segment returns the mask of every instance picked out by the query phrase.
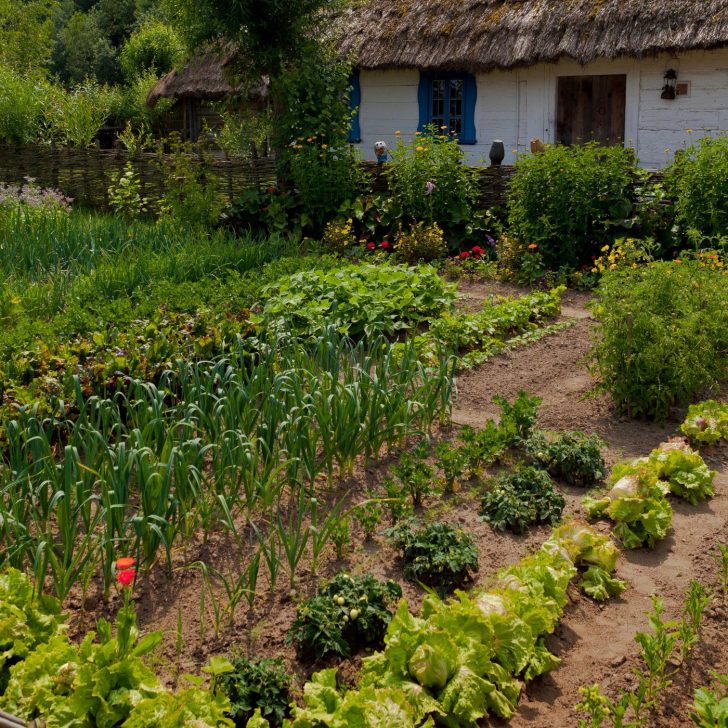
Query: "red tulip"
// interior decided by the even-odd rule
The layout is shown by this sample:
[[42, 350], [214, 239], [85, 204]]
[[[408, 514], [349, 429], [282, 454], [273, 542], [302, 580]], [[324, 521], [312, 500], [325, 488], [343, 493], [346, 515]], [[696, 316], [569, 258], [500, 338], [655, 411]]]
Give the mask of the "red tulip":
[[121, 571], [133, 568], [135, 564], [135, 559], [132, 557], [122, 557], [116, 560], [116, 569]]
[[136, 570], [132, 568], [117, 572], [117, 580], [119, 584], [125, 587], [129, 586], [134, 580], [135, 576]]

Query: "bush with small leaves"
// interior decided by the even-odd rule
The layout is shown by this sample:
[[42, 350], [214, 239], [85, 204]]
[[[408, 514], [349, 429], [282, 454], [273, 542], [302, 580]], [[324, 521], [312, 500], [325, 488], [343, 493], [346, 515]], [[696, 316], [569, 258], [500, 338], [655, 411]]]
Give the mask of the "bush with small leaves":
[[606, 475], [606, 467], [602, 452], [607, 444], [596, 435], [587, 435], [581, 432], [568, 432], [557, 434], [548, 434], [541, 431], [533, 434], [526, 444], [526, 448], [533, 461], [555, 478], [560, 478], [571, 485], [590, 487], [602, 481]]
[[290, 692], [291, 678], [286, 672], [282, 660], [268, 658], [257, 660], [242, 656], [237, 656], [230, 659], [233, 670], [216, 676], [216, 691], [224, 694], [230, 701], [229, 713], [238, 728], [244, 728], [257, 708], [262, 717], [268, 720], [271, 726], [280, 726], [289, 713], [289, 706], [292, 700]]

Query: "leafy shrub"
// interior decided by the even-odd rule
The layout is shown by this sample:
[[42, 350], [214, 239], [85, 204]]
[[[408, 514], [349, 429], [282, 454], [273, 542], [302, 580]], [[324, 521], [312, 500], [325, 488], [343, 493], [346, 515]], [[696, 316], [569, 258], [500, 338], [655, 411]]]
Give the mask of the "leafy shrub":
[[164, 23], [153, 20], [142, 25], [132, 33], [122, 48], [119, 57], [122, 70], [127, 81], [132, 81], [147, 72], [152, 70], [161, 75], [165, 74], [179, 64], [184, 59], [184, 44], [176, 31], [170, 26]]
[[393, 581], [379, 582], [370, 574], [354, 577], [342, 573], [337, 575], [327, 584], [319, 588], [317, 595], [297, 605], [296, 617], [286, 637], [288, 643], [295, 643], [299, 656], [317, 659], [331, 653], [348, 657], [361, 647], [380, 645], [392, 616], [388, 608], [390, 603], [401, 596], [401, 588]]
[[615, 468], [610, 479], [612, 486], [602, 497], [585, 496], [582, 502], [590, 518], [601, 516], [606, 516], [616, 523], [613, 533], [628, 549], [641, 547], [644, 543], [651, 549], [658, 540], [662, 540], [671, 526], [672, 509], [666, 498], [669, 485], [659, 480], [653, 468], [647, 463], [636, 468], [630, 463], [625, 469]]
[[698, 143], [677, 154], [674, 163], [668, 168], [665, 183], [667, 187], [675, 196], [676, 216], [678, 222], [685, 231], [694, 230], [704, 237], [713, 238], [728, 234], [728, 201], [725, 194], [725, 190], [728, 183], [728, 135], [722, 135], [716, 138], [702, 137]]
[[224, 206], [212, 185], [207, 184], [202, 166], [198, 163], [192, 145], [188, 142], [183, 142], [175, 132], [168, 140], [170, 155], [160, 156], [159, 167], [162, 172], [164, 193], [158, 203], [161, 216], [169, 218], [179, 224], [200, 228], [209, 228], [218, 224]]
[[111, 115], [114, 108], [118, 103], [119, 90], [111, 87], [98, 85], [94, 82], [88, 82], [67, 91], [61, 87], [54, 87], [49, 97], [46, 113], [46, 121], [50, 138], [58, 144], [80, 147], [87, 147], [91, 145], [104, 125]]
[[708, 400], [690, 406], [685, 420], [681, 426], [681, 431], [690, 438], [692, 442], [700, 444], [713, 444], [718, 442], [722, 439], [728, 440], [728, 403], [724, 403], [713, 400]]
[[281, 725], [288, 712], [292, 698], [290, 692], [291, 678], [285, 671], [282, 660], [268, 658], [253, 660], [243, 656], [231, 657], [232, 671], [221, 674], [216, 681], [216, 689], [224, 694], [230, 701], [229, 713], [238, 728], [244, 728], [256, 710], [274, 726]]
[[468, 454], [465, 448], [461, 447], [454, 447], [450, 442], [441, 442], [436, 446], [435, 451], [437, 459], [437, 466], [443, 471], [444, 487], [445, 493], [453, 493], [456, 481], [463, 475], [468, 464]]
[[565, 265], [576, 267], [591, 260], [603, 245], [611, 241], [617, 223], [628, 216], [632, 209], [631, 195], [637, 175], [634, 150], [620, 146], [604, 147], [591, 143], [581, 146], [548, 146], [542, 154], [521, 155], [516, 163], [516, 172], [508, 190], [508, 205], [510, 232], [524, 245], [536, 244], [546, 266], [555, 269]]
[[607, 446], [598, 436], [577, 432], [568, 432], [550, 436], [543, 432], [534, 434], [527, 442], [527, 450], [536, 463], [547, 471], [552, 477], [561, 478], [568, 483], [584, 487], [589, 487], [603, 480], [606, 474], [606, 465], [601, 451]]
[[354, 510], [354, 515], [359, 524], [364, 532], [365, 541], [371, 541], [376, 531], [377, 526], [381, 523], [382, 515], [382, 507], [381, 503], [371, 499], [371, 495], [369, 500], [360, 504]]
[[405, 452], [401, 455], [398, 464], [392, 467], [391, 471], [399, 482], [402, 491], [409, 494], [414, 508], [422, 507], [422, 498], [433, 491], [432, 479], [433, 475], [432, 469], [424, 460], [427, 453], [427, 443], [424, 439], [411, 453]]
[[477, 188], [475, 182], [475, 171], [464, 164], [464, 156], [455, 139], [440, 134], [440, 130], [430, 128], [427, 133], [417, 135], [407, 143], [400, 136], [396, 146], [392, 151], [392, 160], [386, 167], [389, 189], [393, 197], [397, 199], [402, 208], [402, 222], [407, 223], [438, 223], [446, 229], [469, 222], [472, 217], [477, 198]]
[[415, 525], [411, 520], [402, 523], [389, 530], [388, 535], [392, 536], [395, 544], [403, 552], [404, 573], [410, 579], [421, 582], [436, 589], [442, 594], [450, 592], [462, 586], [478, 568], [478, 552], [472, 537], [461, 528], [455, 528], [445, 523], [432, 523], [415, 530]]
[[331, 221], [326, 225], [321, 241], [325, 248], [334, 252], [343, 252], [356, 244], [356, 238], [353, 232], [352, 221], [350, 218], [343, 222], [335, 221]]
[[725, 378], [728, 361], [728, 276], [691, 261], [676, 263], [654, 263], [642, 268], [614, 272], [603, 276], [596, 293], [596, 303], [593, 310], [598, 323], [596, 342], [591, 355], [592, 369], [599, 377], [598, 391], [610, 393], [616, 406], [634, 416], [661, 420], [667, 418], [671, 406], [677, 403], [687, 404], [702, 388], [714, 386]]
[[43, 131], [43, 123], [47, 100], [50, 93], [50, 85], [40, 73], [21, 74], [7, 66], [0, 64], [0, 141], [13, 144], [25, 144], [38, 141]]
[[289, 276], [266, 288], [262, 294], [263, 305], [262, 320], [269, 321], [285, 317], [294, 330], [307, 333], [321, 331], [326, 321], [333, 321], [339, 329], [355, 336], [363, 334], [370, 336], [378, 332], [390, 334], [409, 328], [413, 324], [425, 321], [452, 306], [454, 301], [454, 287], [446, 282], [429, 266], [412, 267], [388, 265], [361, 264], [342, 266], [334, 270], [310, 270]]
[[545, 471], [532, 467], [524, 467], [511, 474], [502, 475], [493, 481], [481, 501], [481, 512], [485, 520], [499, 530], [510, 530], [516, 533], [523, 533], [532, 525], [543, 523], [553, 524], [559, 521], [565, 504], [563, 496], [555, 490], [553, 482]]
[[447, 247], [442, 230], [435, 222], [428, 225], [422, 222], [412, 224], [407, 232], [399, 231], [395, 243], [395, 250], [409, 263], [414, 263], [421, 260], [427, 262], [444, 257], [447, 252]]

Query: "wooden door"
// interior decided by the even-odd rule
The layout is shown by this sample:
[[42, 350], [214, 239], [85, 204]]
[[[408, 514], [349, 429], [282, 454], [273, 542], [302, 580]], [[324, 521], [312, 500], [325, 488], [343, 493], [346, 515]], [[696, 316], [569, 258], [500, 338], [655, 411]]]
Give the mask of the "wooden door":
[[623, 144], [625, 131], [626, 75], [611, 75], [565, 76], [558, 78], [557, 104], [557, 142], [569, 145], [593, 140], [606, 145]]

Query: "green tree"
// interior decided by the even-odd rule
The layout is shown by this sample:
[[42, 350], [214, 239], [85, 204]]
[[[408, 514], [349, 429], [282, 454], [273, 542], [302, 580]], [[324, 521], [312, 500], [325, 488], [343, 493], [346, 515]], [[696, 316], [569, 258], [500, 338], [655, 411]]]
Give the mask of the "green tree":
[[160, 75], [169, 71], [182, 61], [184, 57], [184, 46], [178, 33], [170, 26], [159, 21], [152, 21], [143, 25], [131, 35], [122, 48], [120, 56], [122, 70], [127, 81], [131, 83], [134, 79], [151, 70], [155, 70]]
[[116, 50], [103, 32], [97, 15], [93, 13], [74, 12], [66, 25], [59, 33], [54, 61], [54, 69], [66, 84], [79, 84], [89, 77], [103, 83], [117, 83], [122, 79]]
[[0, 63], [21, 72], [47, 68], [52, 53], [55, 28], [55, 19], [60, 10], [57, 0], [0, 0]]

